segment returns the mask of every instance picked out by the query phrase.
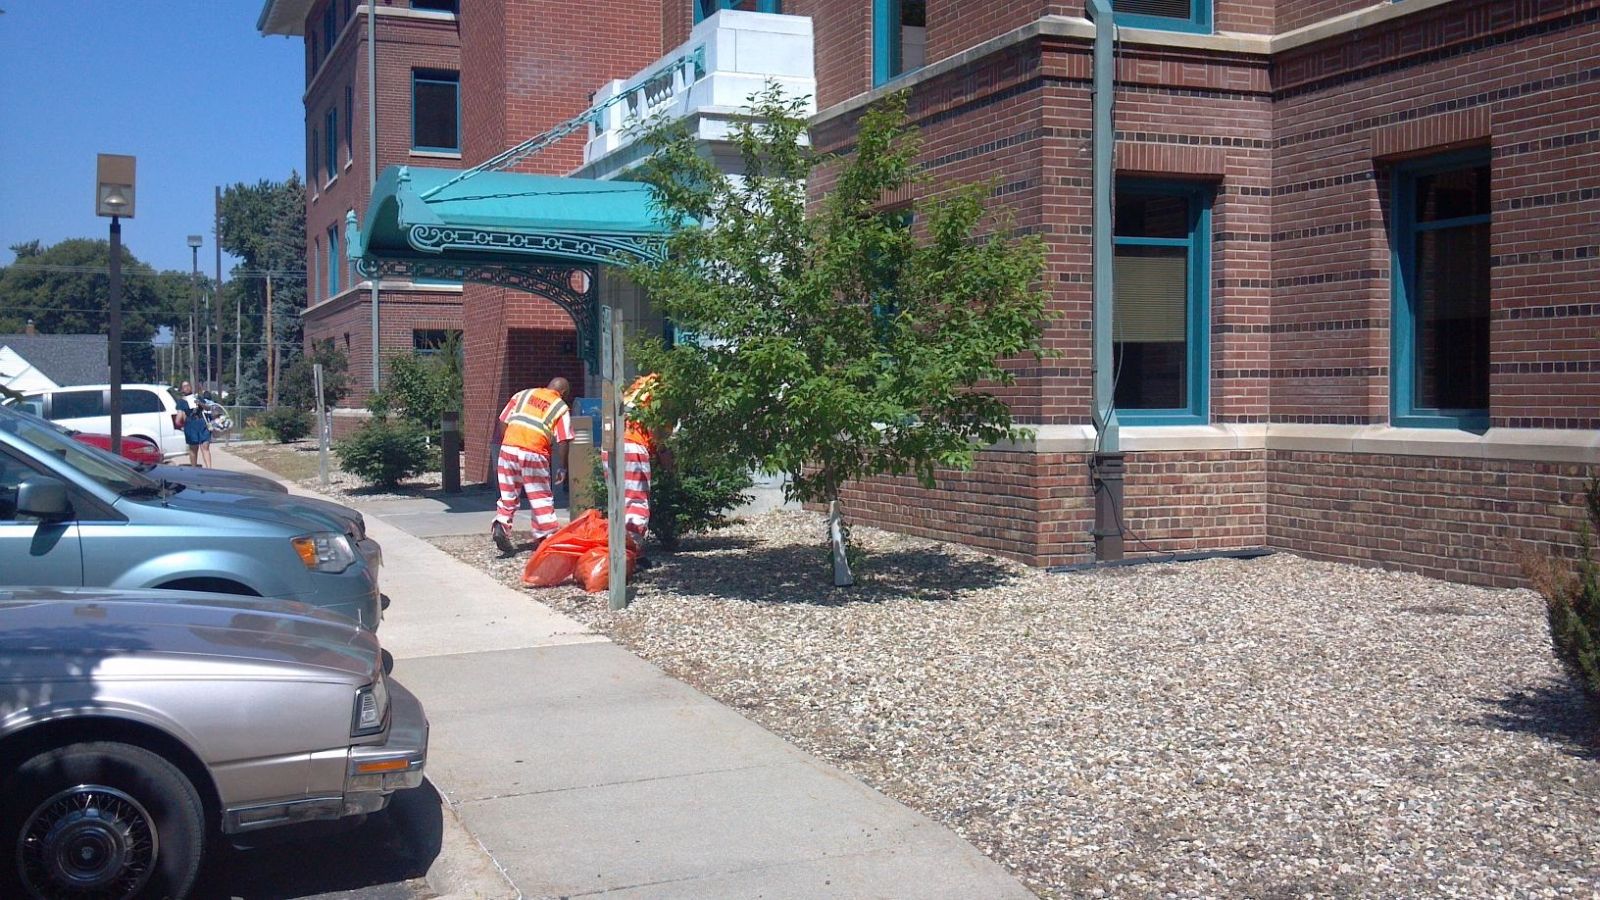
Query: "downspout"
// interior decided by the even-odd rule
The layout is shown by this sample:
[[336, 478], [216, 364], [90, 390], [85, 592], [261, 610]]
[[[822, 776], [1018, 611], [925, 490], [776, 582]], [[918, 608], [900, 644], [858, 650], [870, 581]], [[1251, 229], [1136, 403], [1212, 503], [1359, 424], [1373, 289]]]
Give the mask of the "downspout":
[[[369, 204], [376, 193], [377, 166], [376, 109], [378, 101], [376, 75], [376, 12], [377, 0], [367, 0], [367, 67], [368, 95], [367, 102], [369, 190], [368, 200]], [[370, 279], [371, 376], [372, 392], [377, 393], [380, 388], [380, 358], [379, 347], [380, 329], [379, 306], [379, 275], [375, 270]]]
[[1110, 0], [1086, 0], [1086, 13], [1094, 23], [1092, 127], [1093, 144], [1092, 173], [1093, 306], [1092, 321], [1093, 421], [1096, 431], [1096, 446], [1089, 465], [1095, 500], [1094, 544], [1096, 561], [1111, 561], [1123, 558], [1123, 536], [1122, 517], [1124, 464], [1114, 397], [1113, 312], [1113, 235], [1115, 131], [1113, 117], [1116, 31]]

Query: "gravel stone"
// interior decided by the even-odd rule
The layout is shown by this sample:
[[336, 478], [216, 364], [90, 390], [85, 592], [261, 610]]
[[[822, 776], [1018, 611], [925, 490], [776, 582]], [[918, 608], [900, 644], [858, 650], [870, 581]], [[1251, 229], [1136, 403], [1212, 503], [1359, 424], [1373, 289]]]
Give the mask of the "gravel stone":
[[[584, 621], [683, 680], [960, 833], [1044, 897], [1600, 897], [1600, 722], [1552, 660], [1541, 600], [1530, 591], [1475, 588], [1406, 574], [1279, 555], [1055, 575], [959, 547], [857, 526], [852, 537], [863, 556], [855, 589], [833, 589], [819, 515], [779, 511], [697, 538], [640, 575], [635, 605], [618, 613], [574, 586], [525, 590], [534, 598]], [[485, 536], [436, 539], [437, 546], [517, 587], [527, 551], [503, 559]]]

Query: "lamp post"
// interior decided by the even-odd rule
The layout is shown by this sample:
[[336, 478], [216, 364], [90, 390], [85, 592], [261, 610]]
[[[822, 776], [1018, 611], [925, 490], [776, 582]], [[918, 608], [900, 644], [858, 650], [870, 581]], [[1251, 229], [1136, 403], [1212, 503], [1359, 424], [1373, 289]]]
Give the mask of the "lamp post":
[[133, 218], [135, 211], [135, 157], [130, 155], [98, 154], [97, 162], [96, 216], [110, 217], [109, 234], [109, 304], [108, 348], [111, 439], [111, 453], [121, 455], [122, 443], [121, 286], [120, 258], [121, 250], [121, 217]]
[[192, 254], [191, 305], [189, 342], [191, 367], [190, 376], [191, 383], [197, 384], [201, 383], [197, 372], [195, 340], [196, 322], [196, 315], [199, 305], [198, 249], [202, 246], [203, 240], [202, 235], [189, 235], [186, 240]]

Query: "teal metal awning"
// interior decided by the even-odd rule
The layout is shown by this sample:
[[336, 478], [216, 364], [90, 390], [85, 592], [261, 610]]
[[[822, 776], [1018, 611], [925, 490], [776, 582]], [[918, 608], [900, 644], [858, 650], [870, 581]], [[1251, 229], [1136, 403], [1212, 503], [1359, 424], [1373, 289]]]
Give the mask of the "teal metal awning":
[[652, 209], [652, 189], [646, 184], [491, 171], [463, 171], [401, 166], [387, 168], [381, 175], [363, 221], [358, 222], [353, 211], [347, 215], [347, 251], [357, 271], [365, 278], [401, 278], [485, 283], [533, 292], [554, 302], [570, 313], [577, 328], [581, 356], [593, 367], [597, 362], [597, 279], [599, 265], [652, 259], [664, 252], [667, 231]]

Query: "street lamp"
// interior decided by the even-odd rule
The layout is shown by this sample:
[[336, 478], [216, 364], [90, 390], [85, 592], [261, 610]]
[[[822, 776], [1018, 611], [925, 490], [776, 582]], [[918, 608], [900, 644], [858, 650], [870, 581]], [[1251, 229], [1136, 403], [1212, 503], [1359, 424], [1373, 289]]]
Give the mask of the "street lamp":
[[188, 235], [187, 244], [191, 250], [192, 256], [191, 307], [189, 337], [190, 361], [190, 381], [194, 384], [201, 384], [197, 369], [195, 337], [196, 327], [196, 313], [199, 307], [198, 288], [198, 250], [202, 245], [202, 235]]
[[135, 211], [135, 156], [98, 153], [97, 165], [96, 216], [110, 217], [109, 301], [108, 352], [110, 396], [111, 453], [120, 455], [122, 446], [121, 288], [120, 256], [121, 252], [121, 217], [133, 218]]

